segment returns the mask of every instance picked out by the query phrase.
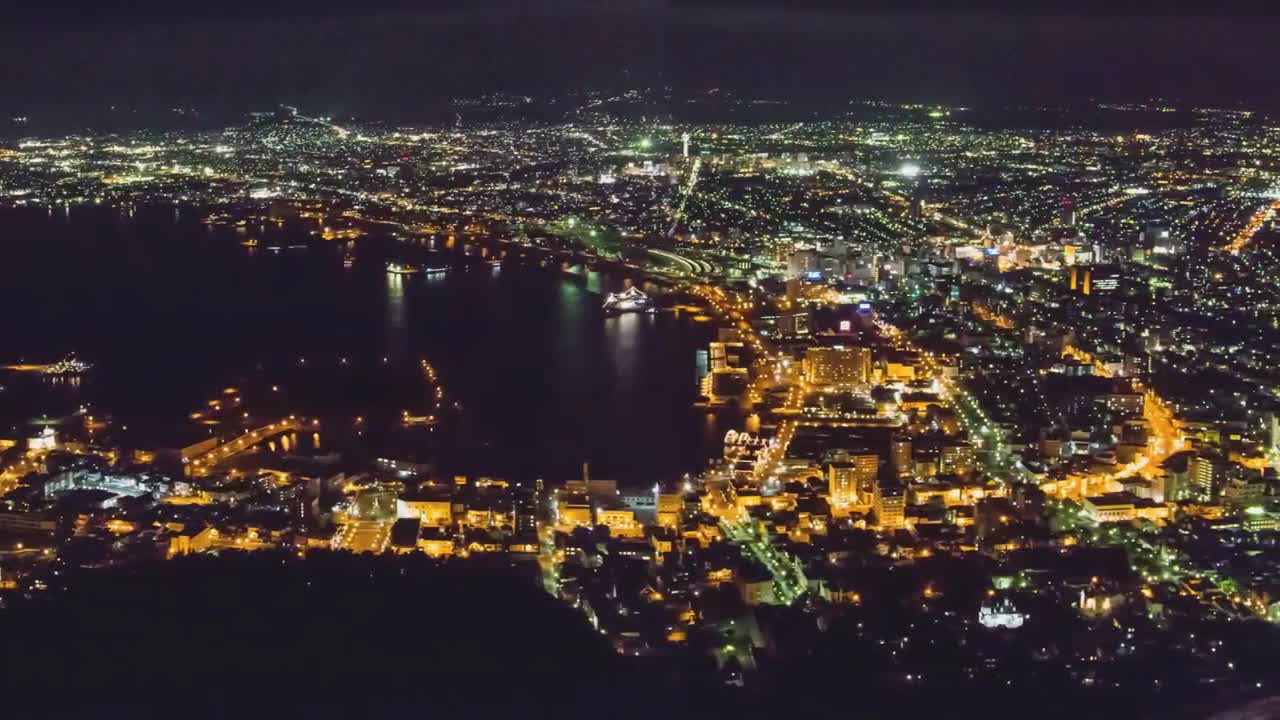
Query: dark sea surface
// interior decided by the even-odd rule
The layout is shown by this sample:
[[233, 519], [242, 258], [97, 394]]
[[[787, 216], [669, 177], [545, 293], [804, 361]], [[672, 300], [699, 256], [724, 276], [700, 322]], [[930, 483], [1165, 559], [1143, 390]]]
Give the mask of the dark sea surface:
[[[283, 226], [209, 227], [199, 209], [75, 207], [0, 210], [0, 363], [48, 362], [73, 352], [96, 367], [81, 382], [57, 382], [29, 373], [0, 373], [0, 428], [10, 433], [35, 416], [62, 417], [85, 404], [89, 413], [112, 416], [114, 430], [138, 446], [177, 446], [209, 432], [188, 417], [228, 387], [240, 387], [247, 411], [261, 417], [288, 411], [324, 418], [322, 450], [346, 446], [355, 417], [367, 418], [364, 451], [440, 461], [442, 471], [558, 481], [579, 475], [582, 462], [590, 460], [593, 474], [640, 488], [699, 468], [717, 448], [722, 426], [690, 404], [696, 399], [695, 354], [713, 334], [713, 326], [671, 313], [604, 317], [600, 293], [624, 287], [622, 276], [507, 256], [497, 267], [480, 258], [480, 245], [429, 248], [375, 235], [351, 242], [319, 240], [303, 220], [290, 220]], [[450, 400], [463, 404], [454, 428], [435, 433], [395, 429], [399, 413], [428, 411], [430, 390], [419, 368], [423, 358], [433, 363]], [[385, 271], [388, 259], [449, 266], [445, 276], [396, 276]]]

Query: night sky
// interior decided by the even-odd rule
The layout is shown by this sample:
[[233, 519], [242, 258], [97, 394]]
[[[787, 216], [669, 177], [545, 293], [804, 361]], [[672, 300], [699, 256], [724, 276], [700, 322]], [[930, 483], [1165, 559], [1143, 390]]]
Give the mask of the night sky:
[[[1199, 103], [1230, 104], [1241, 100], [1255, 107], [1280, 108], [1271, 50], [1280, 24], [1263, 0], [1234, 0], [1194, 4], [1145, 0], [1022, 0], [853, 0], [764, 0], [730, 3], [701, 0], [546, 1], [482, 0], [346, 0], [237, 0], [205, 4], [119, 1], [19, 7], [0, 31], [0, 106], [6, 115], [94, 124], [115, 113], [158, 113], [181, 105], [213, 118], [286, 102], [319, 112], [399, 119], [427, 118], [447, 97], [498, 90], [534, 92], [665, 84], [684, 94], [715, 87], [810, 102], [859, 97], [996, 105], [1010, 103], [1073, 103], [1095, 98], [1125, 102], [1158, 96]], [[887, 7], [918, 12], [882, 12]]]

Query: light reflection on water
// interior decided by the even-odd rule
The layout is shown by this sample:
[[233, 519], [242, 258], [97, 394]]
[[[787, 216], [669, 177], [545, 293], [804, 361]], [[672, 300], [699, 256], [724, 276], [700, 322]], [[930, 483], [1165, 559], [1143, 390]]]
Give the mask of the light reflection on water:
[[406, 319], [405, 286], [404, 276], [396, 273], [386, 273], [386, 305], [387, 353], [398, 358], [402, 358], [405, 350], [407, 326]]
[[[574, 272], [509, 253], [500, 273], [472, 258], [470, 268], [462, 266], [460, 240], [448, 258], [429, 258], [423, 245], [370, 236], [350, 245], [316, 242], [305, 251], [248, 255], [234, 229], [204, 225], [196, 213], [184, 213], [174, 225], [171, 208], [139, 208], [135, 218], [120, 222], [121, 212], [72, 209], [69, 225], [59, 207], [19, 213], [0, 211], [0, 228], [15, 240], [0, 247], [0, 304], [28, 307], [7, 329], [3, 361], [19, 355], [50, 362], [72, 351], [97, 366], [81, 386], [5, 377], [3, 428], [42, 412], [64, 413], [86, 402], [147, 438], [162, 435], [221, 389], [245, 376], [289, 388], [290, 412], [308, 413], [308, 403], [326, 413], [373, 416], [380, 408], [400, 413], [418, 387], [370, 368], [395, 368], [429, 357], [450, 393], [466, 405], [468, 426], [483, 446], [467, 459], [471, 471], [560, 481], [578, 474], [584, 459], [605, 476], [640, 488], [699, 468], [707, 455], [718, 455], [723, 429], [703, 433], [704, 411], [693, 408], [697, 393], [693, 354], [708, 341], [715, 327], [668, 313], [604, 317], [601, 294], [625, 288], [621, 275], [576, 267]], [[428, 265], [449, 264], [448, 274], [403, 276], [386, 273], [385, 261], [406, 259]], [[55, 295], [32, 269], [56, 263], [66, 278]], [[263, 240], [287, 246], [297, 241], [287, 228], [269, 229]], [[303, 355], [316, 392], [305, 397], [297, 361]], [[358, 378], [351, 386], [323, 382], [325, 362], [344, 378]], [[315, 444], [310, 431], [288, 439], [291, 453]], [[324, 438], [326, 449], [341, 451], [349, 441], [342, 431]], [[201, 271], [199, 291], [192, 291], [193, 268]], [[356, 258], [345, 268], [344, 251]], [[31, 307], [31, 296], [47, 298]]]

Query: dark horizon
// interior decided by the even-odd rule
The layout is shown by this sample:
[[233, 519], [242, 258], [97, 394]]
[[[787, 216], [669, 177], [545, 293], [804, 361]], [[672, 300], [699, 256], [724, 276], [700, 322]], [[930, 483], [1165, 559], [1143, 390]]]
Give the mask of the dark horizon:
[[6, 89], [5, 116], [31, 116], [33, 130], [45, 119], [94, 126], [108, 109], [154, 112], [182, 106], [217, 118], [289, 103], [319, 112], [370, 119], [411, 120], [450, 98], [499, 91], [542, 93], [668, 85], [676, 98], [718, 87], [754, 97], [776, 97], [814, 106], [859, 98], [977, 105], [1072, 104], [1089, 101], [1134, 102], [1158, 96], [1192, 104], [1280, 109], [1269, 75], [1268, 48], [1274, 25], [1255, 16], [1204, 17], [1082, 14], [1075, 16], [829, 11], [812, 2], [799, 12], [761, 1], [729, 9], [722, 4], [639, 2], [617, 4], [556, 3], [531, 9], [494, 1], [473, 9], [399, 13], [396, 2], [381, 2], [352, 13], [325, 12], [338, 6], [322, 3], [297, 16], [271, 2], [251, 15], [236, 11], [249, 5], [233, 2], [222, 15], [145, 13], [146, 3], [123, 14], [76, 15], [76, 4], [61, 8], [70, 19], [29, 9], [0, 33], [0, 81]]

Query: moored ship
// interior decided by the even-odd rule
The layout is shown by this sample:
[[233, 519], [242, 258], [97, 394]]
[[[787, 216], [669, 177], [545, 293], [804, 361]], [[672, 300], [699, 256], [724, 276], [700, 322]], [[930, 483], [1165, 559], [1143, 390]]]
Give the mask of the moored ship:
[[620, 293], [611, 293], [606, 296], [603, 308], [606, 313], [654, 312], [653, 304], [649, 296], [633, 286]]

